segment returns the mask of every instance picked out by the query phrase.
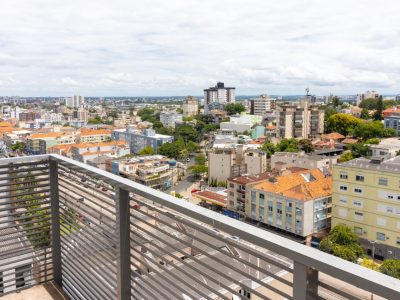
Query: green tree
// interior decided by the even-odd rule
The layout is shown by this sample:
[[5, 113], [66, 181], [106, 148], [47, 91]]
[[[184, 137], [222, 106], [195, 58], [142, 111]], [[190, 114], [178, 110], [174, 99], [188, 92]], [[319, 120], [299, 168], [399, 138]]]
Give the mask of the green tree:
[[371, 151], [369, 146], [365, 144], [361, 143], [356, 143], [348, 145], [349, 150], [351, 150], [352, 155], [354, 158], [363, 157], [369, 156]]
[[350, 115], [341, 113], [340, 113], [330, 116], [326, 123], [327, 131], [328, 132], [337, 132], [345, 136], [346, 136], [352, 133], [357, 126], [361, 123], [360, 119]]
[[190, 141], [196, 142], [199, 141], [200, 137], [200, 135], [198, 131], [193, 127], [187, 124], [182, 124], [184, 125], [179, 126], [175, 129], [174, 138], [177, 139], [183, 138], [183, 139], [186, 143]]
[[198, 177], [203, 174], [208, 172], [208, 167], [204, 165], [193, 165], [195, 166], [191, 166], [190, 169], [191, 174], [192, 174], [196, 177]]
[[341, 99], [337, 96], [334, 96], [332, 99], [332, 104], [334, 108], [335, 106], [335, 108], [341, 105], [343, 103], [339, 100]]
[[298, 146], [299, 148], [306, 153], [310, 153], [314, 151], [314, 147], [311, 141], [312, 140], [306, 139], [301, 139], [300, 141], [299, 139]]
[[209, 124], [214, 123], [214, 117], [210, 114], [200, 114], [195, 117], [199, 122], [201, 122], [205, 124]]
[[359, 239], [357, 235], [348, 227], [341, 224], [334, 227], [330, 232], [328, 236], [321, 241], [319, 248], [321, 250], [342, 258], [349, 261], [356, 262], [358, 258], [362, 256], [365, 253], [359, 244]]
[[381, 137], [383, 136], [384, 126], [381, 121], [362, 121], [364, 122], [360, 122], [356, 128], [354, 128], [353, 132], [354, 136], [355, 136], [364, 140]]
[[10, 146], [10, 149], [13, 151], [18, 151], [16, 150], [23, 151], [25, 150], [25, 145], [26, 147], [25, 143], [21, 142], [17, 141], [19, 142], [17, 142], [14, 144]]
[[325, 112], [324, 117], [325, 123], [329, 118], [329, 117], [335, 114], [337, 114], [337, 112], [336, 108], [329, 106], [325, 106], [324, 110]]
[[400, 260], [398, 259], [387, 259], [385, 260], [384, 260], [379, 269], [380, 271], [381, 272], [387, 275], [400, 279]]
[[219, 124], [205, 124], [203, 128], [204, 128], [204, 131], [208, 133], [211, 132], [215, 131], [215, 130], [219, 129], [220, 125], [219, 127]]
[[383, 135], [381, 136], [386, 137], [392, 137], [397, 136], [397, 133], [395, 129], [393, 128], [384, 128], [383, 131]]
[[138, 155], [142, 156], [149, 155], [154, 155], [155, 153], [152, 147], [148, 146], [145, 147], [141, 150], [138, 152]]
[[382, 120], [383, 118], [382, 114], [383, 110], [383, 100], [382, 96], [379, 96], [378, 100], [377, 101], [376, 111], [374, 115], [374, 119], [377, 120]]
[[353, 158], [354, 160], [354, 158], [351, 151], [348, 151], [340, 155], [339, 159], [338, 157], [338, 162], [340, 163], [352, 160]]
[[260, 151], [261, 150], [266, 153], [268, 159], [269, 158], [275, 153], [276, 148], [274, 144], [271, 142], [267, 141], [260, 147]]
[[224, 108], [228, 115], [240, 114], [240, 113], [245, 111], [246, 109], [244, 105], [240, 103], [230, 103], [224, 106], [226, 107]]
[[298, 140], [297, 140], [293, 138], [289, 139], [282, 139], [276, 146], [276, 152], [298, 152], [299, 150], [298, 144]]
[[205, 165], [206, 163], [206, 159], [205, 155], [201, 154], [199, 156], [198, 154], [195, 158], [195, 161], [196, 165]]
[[365, 143], [366, 144], [375, 145], [380, 143], [380, 139], [378, 138], [370, 138], [372, 139], [368, 139]]
[[377, 104], [378, 100], [373, 98], [368, 98], [361, 101], [361, 103], [359, 105], [360, 108], [365, 108], [369, 110], [372, 110], [377, 108]]
[[367, 108], [363, 108], [361, 111], [360, 116], [360, 118], [366, 120], [370, 119], [369, 110]]
[[98, 124], [102, 124], [103, 122], [102, 118], [98, 115], [97, 115], [93, 118], [89, 118], [87, 123], [90, 124], [96, 125]]

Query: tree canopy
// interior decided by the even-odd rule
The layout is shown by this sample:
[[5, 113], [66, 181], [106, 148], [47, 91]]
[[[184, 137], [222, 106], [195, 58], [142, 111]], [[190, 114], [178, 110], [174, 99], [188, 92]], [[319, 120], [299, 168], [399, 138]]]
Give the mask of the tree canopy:
[[267, 157], [268, 158], [269, 158], [275, 153], [276, 149], [275, 145], [271, 142], [270, 141], [266, 141], [260, 148], [260, 150], [264, 151], [266, 153]]
[[240, 103], [230, 103], [226, 105], [225, 106], [225, 111], [226, 111], [228, 115], [240, 114], [240, 113], [245, 111], [246, 109], [244, 105]]
[[379, 271], [387, 275], [400, 279], [400, 260], [398, 259], [388, 259], [384, 260], [379, 269]]
[[276, 152], [298, 152], [299, 150], [298, 144], [298, 140], [294, 138], [290, 138], [292, 139], [282, 139], [276, 146]]
[[328, 236], [321, 241], [319, 248], [321, 250], [342, 258], [349, 261], [356, 262], [358, 258], [362, 256], [365, 253], [359, 244], [359, 239], [357, 235], [348, 227], [341, 224], [334, 227], [330, 232]]
[[147, 155], [151, 155], [155, 154], [155, 153], [152, 147], [148, 146], [145, 147], [141, 150], [138, 152], [138, 155], [142, 156]]
[[306, 139], [301, 139], [300, 141], [299, 139], [298, 146], [299, 148], [306, 153], [310, 153], [314, 151], [314, 147], [311, 141], [312, 140]]
[[337, 132], [345, 136], [346, 136], [353, 133], [354, 129], [360, 124], [362, 120], [350, 115], [342, 113], [338, 113], [333, 115], [329, 117], [326, 123], [327, 131], [330, 132]]

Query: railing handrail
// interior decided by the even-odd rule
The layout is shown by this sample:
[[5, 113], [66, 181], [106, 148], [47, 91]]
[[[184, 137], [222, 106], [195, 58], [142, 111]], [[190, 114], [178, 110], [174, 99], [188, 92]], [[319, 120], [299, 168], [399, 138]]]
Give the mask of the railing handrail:
[[180, 213], [187, 216], [219, 229], [225, 232], [239, 237], [259, 247], [267, 249], [284, 256], [296, 262], [319, 271], [365, 290], [389, 299], [396, 299], [400, 294], [400, 280], [358, 265], [313, 248], [298, 243], [278, 235], [254, 226], [234, 219], [191, 203], [186, 202], [165, 193], [140, 184], [119, 176], [57, 154], [44, 155], [2, 159], [0, 165], [16, 162], [26, 162], [34, 160], [38, 161], [47, 159], [63, 163], [73, 168], [75, 167], [84, 169], [88, 173], [104, 179], [109, 183], [127, 191], [132, 192]]

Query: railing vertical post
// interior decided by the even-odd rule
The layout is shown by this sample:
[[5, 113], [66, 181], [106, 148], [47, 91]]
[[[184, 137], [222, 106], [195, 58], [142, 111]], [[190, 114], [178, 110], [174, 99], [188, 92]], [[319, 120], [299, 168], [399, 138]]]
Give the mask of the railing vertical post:
[[120, 188], [116, 188], [116, 202], [117, 224], [118, 243], [117, 278], [117, 299], [122, 300], [126, 300], [131, 299], [131, 293], [130, 270], [131, 272], [130, 263], [130, 220], [129, 197], [129, 192]]
[[50, 173], [50, 191], [51, 213], [51, 235], [52, 253], [53, 275], [53, 279], [61, 288], [62, 284], [62, 273], [61, 252], [60, 229], [60, 222], [59, 201], [58, 178], [58, 162], [50, 159], [49, 163]]
[[295, 261], [294, 263], [293, 280], [293, 299], [299, 300], [318, 299], [318, 271], [310, 268], [304, 265], [299, 262]]

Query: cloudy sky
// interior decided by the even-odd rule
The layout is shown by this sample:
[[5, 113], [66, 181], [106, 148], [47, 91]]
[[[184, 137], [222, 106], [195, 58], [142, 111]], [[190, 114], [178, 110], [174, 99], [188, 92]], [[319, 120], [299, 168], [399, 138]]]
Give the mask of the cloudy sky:
[[314, 94], [339, 94], [356, 93], [371, 89], [390, 94], [400, 93], [400, 1], [396, 0], [217, 0], [70, 0], [66, 1], [44, 0], [3, 0], [0, 9], [0, 95], [62, 96], [77, 93], [87, 96], [201, 95], [204, 88], [214, 85], [218, 80], [237, 88], [237, 94], [302, 94], [307, 85]]

